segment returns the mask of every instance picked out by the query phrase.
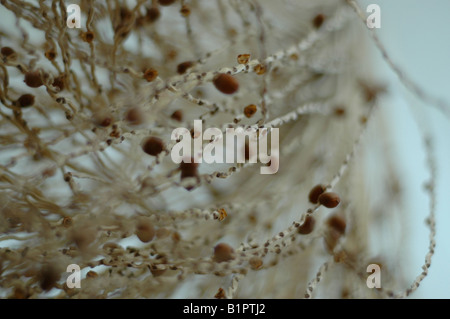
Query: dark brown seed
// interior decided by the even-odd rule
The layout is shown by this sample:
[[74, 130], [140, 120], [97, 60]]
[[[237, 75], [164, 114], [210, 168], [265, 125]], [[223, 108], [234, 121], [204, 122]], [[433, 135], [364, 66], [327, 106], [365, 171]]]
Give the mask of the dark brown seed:
[[35, 88], [39, 87], [43, 85], [43, 82], [40, 76], [40, 72], [38, 71], [30, 71], [26, 73], [25, 76], [24, 82], [30, 87]]
[[177, 73], [181, 75], [182, 74], [184, 74], [187, 70], [193, 66], [193, 63], [190, 61], [185, 61], [187, 62], [180, 63], [177, 67]]
[[152, 156], [156, 156], [161, 153], [164, 149], [164, 144], [162, 140], [160, 138], [156, 137], [149, 137], [144, 143], [142, 147], [143, 151], [148, 154]]
[[159, 4], [163, 6], [168, 6], [174, 3], [175, 3], [176, 0], [158, 0]]
[[35, 101], [35, 99], [34, 95], [30, 94], [25, 94], [21, 96], [20, 96], [18, 100], [18, 103], [20, 107], [28, 107], [33, 105]]
[[40, 286], [44, 291], [48, 291], [52, 289], [56, 284], [60, 277], [60, 275], [54, 267], [50, 265], [46, 265], [42, 267], [40, 275]]
[[248, 118], [252, 117], [257, 111], [257, 109], [256, 105], [252, 104], [247, 106], [246, 106], [244, 110], [244, 115]]
[[5, 57], [10, 57], [16, 53], [12, 48], [8, 47], [2, 47], [1, 50], [1, 54]]
[[325, 16], [322, 14], [318, 14], [313, 20], [312, 22], [315, 28], [317, 28], [317, 29], [321, 27], [325, 19]]
[[139, 239], [143, 242], [145, 243], [149, 242], [154, 238], [155, 234], [155, 230], [152, 224], [148, 218], [139, 218], [136, 228], [136, 234]]
[[93, 32], [92, 31], [89, 31], [81, 33], [81, 37], [84, 42], [90, 43], [94, 40], [94, 36], [95, 37]]
[[223, 243], [220, 243], [214, 247], [214, 255], [213, 260], [216, 262], [220, 263], [221, 262], [225, 262], [234, 259], [234, 255], [233, 257], [234, 252], [233, 248], [227, 244]]
[[190, 177], [197, 177], [198, 173], [197, 171], [198, 167], [198, 163], [194, 163], [194, 161], [191, 157], [191, 163], [185, 163], [184, 161], [180, 163], [181, 176], [181, 180], [182, 179]]
[[231, 75], [222, 73], [218, 75], [214, 78], [213, 82], [216, 88], [221, 92], [225, 94], [232, 94], [236, 92], [239, 88], [239, 82], [232, 76]]
[[314, 204], [316, 204], [318, 203], [318, 199], [321, 194], [324, 193], [325, 189], [326, 188], [322, 185], [321, 184], [314, 186], [311, 190], [308, 197], [310, 202]]
[[152, 68], [151, 68], [144, 70], [144, 78], [149, 82], [150, 82], [154, 81], [157, 77], [158, 75], [158, 71]]
[[303, 224], [299, 226], [298, 231], [299, 233], [304, 235], [309, 234], [314, 230], [315, 222], [315, 221], [314, 217], [310, 216], [307, 216]]
[[61, 75], [54, 79], [54, 80], [52, 84], [54, 87], [58, 87], [60, 91], [64, 90], [65, 86], [64, 82], [65, 78], [65, 76], [63, 75]]
[[322, 194], [321, 194], [318, 199], [318, 200], [320, 203], [322, 205], [328, 208], [333, 208], [339, 205], [340, 201], [340, 198], [338, 194], [331, 192], [327, 192]]
[[147, 9], [146, 17], [147, 21], [151, 23], [159, 19], [160, 15], [160, 10], [156, 7], [152, 7]]
[[176, 110], [171, 116], [171, 118], [179, 122], [181, 122], [183, 119], [183, 112], [180, 110]]
[[341, 235], [345, 233], [346, 227], [346, 222], [344, 218], [342, 216], [338, 215], [332, 215], [334, 216], [329, 217], [327, 221], [327, 225], [331, 228], [336, 231]]

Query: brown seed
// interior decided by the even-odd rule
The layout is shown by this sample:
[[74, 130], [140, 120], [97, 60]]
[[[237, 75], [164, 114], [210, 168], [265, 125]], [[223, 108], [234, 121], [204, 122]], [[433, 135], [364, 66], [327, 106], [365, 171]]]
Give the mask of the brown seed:
[[312, 22], [314, 27], [318, 29], [319, 28], [320, 28], [323, 23], [325, 19], [325, 16], [323, 14], [319, 14], [316, 16], [315, 17]]
[[252, 104], [251, 104], [247, 106], [246, 106], [244, 110], [244, 115], [248, 118], [252, 117], [257, 111], [257, 109], [256, 105]]
[[318, 203], [318, 199], [319, 197], [326, 189], [323, 185], [319, 184], [319, 185], [314, 186], [309, 193], [309, 195], [308, 197], [310, 202], [314, 204], [316, 204]]
[[93, 271], [89, 271], [88, 273], [87, 271], [86, 277], [89, 278], [94, 278], [98, 277], [98, 274], [97, 273]]
[[156, 156], [161, 153], [164, 149], [164, 144], [162, 140], [160, 138], [156, 137], [150, 137], [148, 138], [147, 138], [142, 147], [143, 151], [148, 154], [152, 156]]
[[158, 0], [159, 4], [163, 6], [168, 6], [174, 3], [175, 3], [176, 0]]
[[180, 10], [181, 15], [184, 17], [185, 17], [189, 16], [191, 12], [189, 7], [187, 5], [183, 5]]
[[173, 114], [172, 112], [171, 118], [179, 122], [181, 122], [183, 119], [183, 112], [180, 110], [176, 110]]
[[266, 71], [266, 67], [264, 65], [260, 64], [259, 64], [254, 67], [254, 69], [255, 73], [259, 75], [261, 75], [265, 73]]
[[224, 299], [226, 298], [226, 294], [223, 288], [219, 288], [217, 293], [215, 294], [214, 298], [219, 299]]
[[1, 49], [1, 53], [3, 56], [8, 58], [11, 57], [17, 53], [11, 48], [9, 47], [2, 47]]
[[249, 260], [249, 264], [250, 266], [253, 270], [257, 270], [262, 267], [263, 263], [262, 259], [258, 257], [253, 257]]
[[148, 82], [152, 82], [153, 81], [157, 78], [158, 74], [158, 71], [152, 68], [149, 68], [144, 71], [144, 77]]
[[24, 82], [30, 87], [35, 88], [39, 87], [43, 85], [43, 82], [41, 78], [40, 73], [39, 71], [30, 71], [26, 73], [25, 76]]
[[181, 180], [182, 179], [190, 177], [197, 177], [198, 172], [197, 171], [198, 167], [198, 163], [194, 163], [194, 161], [191, 157], [191, 163], [185, 163], [184, 161], [180, 163], [181, 176]]
[[216, 88], [221, 92], [225, 94], [232, 94], [236, 92], [239, 88], [239, 82], [232, 76], [231, 75], [222, 73], [218, 75], [214, 78], [213, 82]]
[[18, 105], [21, 107], [28, 107], [33, 105], [35, 101], [35, 99], [34, 95], [30, 94], [23, 94], [25, 95], [21, 95], [18, 100]]
[[44, 291], [48, 291], [52, 289], [56, 284], [60, 277], [60, 273], [59, 275], [58, 272], [53, 266], [49, 265], [44, 265], [41, 270], [40, 275], [40, 286]]
[[94, 36], [95, 37], [93, 32], [91, 31], [86, 31], [88, 32], [83, 32], [81, 33], [81, 37], [84, 42], [90, 43], [94, 40]]
[[136, 234], [139, 239], [144, 243], [149, 242], [154, 238], [155, 234], [155, 230], [152, 224], [148, 218], [139, 218], [136, 228]]
[[228, 261], [234, 259], [234, 255], [233, 257], [234, 252], [233, 248], [227, 244], [223, 243], [220, 243], [214, 247], [214, 255], [213, 260], [218, 263]]
[[56, 52], [52, 49], [50, 50], [49, 50], [45, 52], [45, 56], [48, 60], [52, 61], [54, 60], [56, 56]]
[[138, 125], [143, 123], [143, 115], [142, 110], [138, 107], [134, 107], [130, 109], [129, 109], [127, 113], [126, 114], [126, 120], [132, 125]]
[[303, 224], [299, 226], [298, 231], [299, 233], [304, 235], [309, 234], [314, 230], [315, 222], [315, 221], [314, 217], [308, 215], [305, 220]]
[[345, 233], [346, 227], [346, 222], [344, 218], [340, 215], [334, 215], [330, 217], [329, 217], [327, 221], [327, 225], [332, 229], [336, 231], [341, 235]]
[[237, 58], [237, 62], [240, 64], [247, 64], [249, 62], [250, 58], [250, 54], [239, 54]]
[[52, 85], [55, 87], [59, 88], [59, 92], [60, 91], [64, 90], [65, 86], [64, 82], [65, 78], [65, 75], [61, 75], [57, 77], [56, 77], [53, 82]]
[[177, 67], [177, 73], [181, 75], [182, 74], [184, 74], [187, 70], [193, 66], [193, 63], [190, 61], [185, 61], [187, 62], [180, 63]]
[[340, 198], [338, 194], [331, 192], [327, 192], [322, 194], [321, 194], [318, 199], [318, 200], [320, 203], [322, 205], [328, 208], [333, 208], [339, 205], [340, 201]]
[[146, 16], [147, 21], [151, 23], [159, 19], [160, 15], [160, 10], [156, 7], [152, 7], [147, 9]]
[[67, 228], [71, 226], [73, 223], [72, 218], [68, 216], [64, 218], [62, 222], [62, 225]]

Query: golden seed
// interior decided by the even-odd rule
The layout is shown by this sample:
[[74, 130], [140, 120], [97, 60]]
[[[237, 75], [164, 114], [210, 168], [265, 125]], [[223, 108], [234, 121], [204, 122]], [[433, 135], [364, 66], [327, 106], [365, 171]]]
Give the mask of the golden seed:
[[247, 106], [246, 106], [244, 110], [244, 115], [248, 118], [252, 117], [257, 111], [257, 109], [256, 105], [252, 104], [251, 104]]
[[222, 221], [227, 217], [227, 213], [225, 209], [222, 208], [218, 210], [219, 216], [219, 220]]
[[150, 82], [154, 81], [157, 77], [158, 75], [158, 71], [152, 68], [151, 68], [144, 70], [144, 78], [149, 82]]
[[225, 94], [232, 94], [236, 92], [239, 88], [239, 82], [232, 76], [231, 75], [222, 73], [218, 75], [214, 78], [213, 83], [217, 89], [221, 92]]
[[250, 58], [250, 54], [239, 54], [237, 58], [237, 62], [240, 64], [247, 64], [249, 62]]
[[256, 74], [261, 75], [265, 73], [266, 71], [266, 67], [264, 65], [260, 64], [259, 64], [254, 67], [254, 72], [255, 70]]
[[184, 17], [185, 17], [189, 16], [191, 12], [189, 7], [187, 5], [183, 5], [180, 10], [181, 15]]
[[225, 292], [223, 288], [219, 288], [217, 293], [215, 294], [214, 298], [219, 299], [225, 299], [226, 297], [226, 296]]
[[249, 261], [249, 263], [250, 267], [254, 270], [257, 270], [261, 268], [263, 264], [263, 262], [261, 258], [254, 256], [256, 257], [252, 257]]

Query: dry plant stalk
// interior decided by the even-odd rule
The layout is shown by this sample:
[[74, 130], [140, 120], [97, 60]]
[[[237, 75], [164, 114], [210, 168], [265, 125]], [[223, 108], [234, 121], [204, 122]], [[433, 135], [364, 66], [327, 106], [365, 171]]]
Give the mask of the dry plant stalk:
[[[68, 1], [40, 1], [2, 0], [1, 14], [10, 24], [1, 23], [0, 150], [0, 244], [0, 283], [3, 296], [15, 298], [55, 297], [60, 298], [159, 298], [182, 297], [230, 298], [377, 297], [407, 296], [417, 288], [423, 274], [407, 289], [391, 243], [381, 255], [375, 255], [369, 233], [404, 215], [394, 207], [403, 203], [393, 161], [387, 156], [382, 159], [387, 178], [377, 186], [385, 191], [370, 195], [363, 150], [371, 147], [373, 137], [363, 133], [375, 130], [378, 139], [389, 138], [377, 109], [377, 99], [383, 90], [370, 75], [370, 58], [366, 48], [367, 31], [350, 4], [344, 1], [201, 0], [71, 1], [81, 7], [82, 23], [80, 30], [66, 27]], [[176, 165], [170, 158], [172, 130], [179, 127], [193, 128], [193, 120], [202, 118], [204, 127], [227, 127], [250, 126], [280, 129], [280, 170], [274, 175], [259, 175], [259, 164]], [[384, 287], [377, 289], [366, 288], [366, 266], [374, 261], [382, 265]], [[73, 263], [85, 270], [80, 288], [68, 289], [65, 269]], [[432, 198], [430, 251], [423, 270], [426, 276], [434, 249], [434, 178], [428, 187]], [[378, 205], [370, 205], [373, 195]]]

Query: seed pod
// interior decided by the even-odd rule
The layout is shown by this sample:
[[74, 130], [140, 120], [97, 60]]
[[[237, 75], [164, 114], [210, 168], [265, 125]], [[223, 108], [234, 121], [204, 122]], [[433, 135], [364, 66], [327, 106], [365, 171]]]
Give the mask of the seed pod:
[[233, 248], [227, 244], [223, 243], [220, 243], [214, 247], [214, 255], [213, 260], [218, 263], [228, 261], [234, 259], [234, 255], [233, 257], [234, 252]]
[[299, 226], [298, 230], [298, 234], [299, 233], [303, 235], [310, 234], [314, 229], [315, 224], [315, 220], [314, 217], [308, 215], [305, 220], [303, 224]]
[[4, 56], [2, 57], [11, 58], [16, 55], [16, 53], [12, 48], [8, 47], [2, 47], [1, 50], [1, 54]]
[[311, 190], [308, 197], [310, 202], [314, 204], [316, 204], [318, 203], [318, 199], [319, 197], [326, 189], [323, 185], [319, 184], [319, 185], [314, 186]]
[[152, 224], [148, 218], [139, 218], [136, 228], [136, 234], [139, 239], [143, 242], [145, 243], [149, 242], [154, 238], [155, 234], [155, 230]]
[[25, 94], [20, 96], [17, 102], [20, 107], [28, 107], [33, 105], [35, 101], [35, 99], [34, 95], [30, 94]]
[[316, 16], [315, 17], [312, 22], [314, 27], [317, 29], [320, 28], [323, 23], [325, 19], [325, 16], [323, 14], [319, 14]]
[[148, 82], [152, 82], [153, 81], [157, 78], [158, 74], [158, 71], [152, 68], [149, 68], [144, 71], [144, 77]]
[[53, 265], [44, 265], [41, 270], [39, 278], [40, 286], [44, 291], [48, 291], [52, 289], [56, 284], [60, 277], [60, 275]]
[[239, 82], [232, 76], [231, 75], [222, 73], [218, 75], [214, 78], [213, 83], [217, 89], [221, 92], [225, 94], [232, 94], [236, 92], [239, 88]]
[[175, 3], [176, 0], [158, 0], [158, 3], [162, 6], [168, 6], [174, 3]]
[[252, 104], [251, 104], [247, 106], [246, 106], [244, 110], [244, 115], [248, 118], [252, 117], [257, 111], [257, 109], [256, 105]]
[[148, 138], [147, 138], [142, 147], [143, 151], [148, 154], [152, 156], [156, 156], [161, 153], [164, 149], [164, 144], [162, 140], [160, 138], [156, 137], [150, 137]]
[[176, 110], [171, 116], [171, 118], [179, 122], [182, 122], [183, 118], [183, 112], [180, 110]]
[[41, 78], [40, 73], [39, 71], [30, 71], [26, 73], [25, 76], [24, 82], [30, 87], [35, 88], [39, 87], [43, 85], [43, 82]]
[[187, 70], [193, 66], [193, 63], [190, 61], [185, 61], [187, 62], [180, 63], [177, 67], [177, 73], [181, 75], [182, 74], [184, 74]]
[[340, 215], [334, 215], [327, 219], [327, 226], [336, 231], [341, 235], [345, 233], [346, 227], [346, 222], [344, 218]]
[[239, 54], [237, 58], [237, 62], [240, 64], [247, 64], [249, 62], [250, 58], [250, 54]]
[[150, 7], [152, 8], [148, 8], [146, 14], [146, 20], [151, 23], [159, 19], [160, 15], [160, 10], [156, 7]]
[[340, 199], [339, 195], [333, 192], [327, 192], [322, 194], [321, 194], [318, 199], [318, 200], [320, 203], [322, 205], [328, 208], [333, 208], [339, 205], [340, 201]]

